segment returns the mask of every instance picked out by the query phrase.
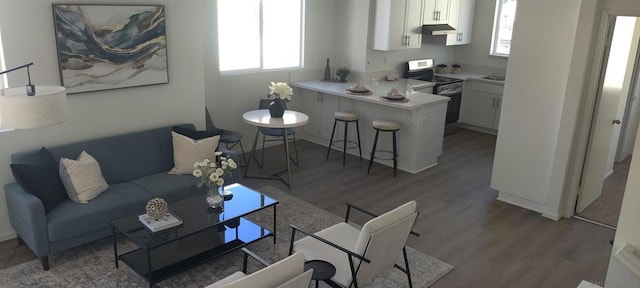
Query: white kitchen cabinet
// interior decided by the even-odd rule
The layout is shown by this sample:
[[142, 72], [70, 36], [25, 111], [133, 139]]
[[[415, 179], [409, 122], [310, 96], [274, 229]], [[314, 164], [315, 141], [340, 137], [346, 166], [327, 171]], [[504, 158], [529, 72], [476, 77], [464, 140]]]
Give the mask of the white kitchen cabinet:
[[309, 123], [301, 127], [306, 135], [314, 137], [318, 139], [329, 140], [333, 126], [334, 113], [339, 111], [339, 100], [337, 96], [304, 89], [300, 89], [300, 94], [304, 113], [309, 116]]
[[457, 29], [456, 34], [448, 34], [446, 37], [446, 46], [455, 45], [470, 44], [471, 40], [473, 19], [474, 18], [475, 4], [476, 0], [451, 0], [449, 23], [449, 25]]
[[464, 84], [459, 122], [461, 127], [492, 134], [496, 134], [499, 126], [500, 113], [502, 104], [503, 85], [491, 83], [475, 81], [472, 79], [467, 79]]
[[386, 51], [416, 48], [420, 48], [422, 40], [422, 22], [423, 0], [376, 0], [376, 6], [375, 27], [373, 49]]
[[423, 24], [445, 24], [449, 23], [450, 9], [450, 5], [452, 0], [425, 0], [424, 4], [423, 17]]

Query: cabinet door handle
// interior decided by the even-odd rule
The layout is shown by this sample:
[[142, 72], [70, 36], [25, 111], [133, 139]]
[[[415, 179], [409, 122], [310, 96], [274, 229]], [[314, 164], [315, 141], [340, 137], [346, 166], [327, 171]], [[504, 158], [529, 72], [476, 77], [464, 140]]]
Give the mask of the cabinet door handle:
[[492, 101], [492, 107], [496, 107], [496, 98], [493, 98]]
[[434, 9], [433, 14], [432, 20], [437, 20], [437, 11], [435, 10]]
[[496, 108], [499, 108], [500, 106], [501, 99], [497, 98], [496, 99]]
[[407, 38], [406, 42], [406, 46], [410, 46], [410, 35], [408, 35]]
[[437, 14], [437, 19], [435, 20], [440, 21], [440, 11], [437, 11], [436, 16]]

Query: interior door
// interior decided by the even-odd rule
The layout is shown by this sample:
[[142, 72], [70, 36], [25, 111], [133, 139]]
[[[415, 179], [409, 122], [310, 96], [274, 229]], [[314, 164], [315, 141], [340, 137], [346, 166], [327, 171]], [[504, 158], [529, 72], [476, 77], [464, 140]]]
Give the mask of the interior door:
[[[620, 102], [620, 95], [626, 69], [628, 63], [633, 33], [620, 29], [626, 25], [635, 25], [635, 17], [623, 17], [617, 20], [613, 19], [609, 26], [607, 51], [603, 60], [598, 95], [599, 100], [593, 122], [590, 137], [590, 141], [582, 177], [580, 191], [575, 212], [580, 213], [601, 195], [604, 179], [609, 172], [610, 160], [610, 152], [613, 147], [617, 147], [617, 141], [612, 141], [615, 131], [620, 129], [620, 122], [616, 121]], [[625, 18], [634, 18], [632, 24], [627, 22]], [[614, 55], [610, 55], [610, 51], [615, 51]]]

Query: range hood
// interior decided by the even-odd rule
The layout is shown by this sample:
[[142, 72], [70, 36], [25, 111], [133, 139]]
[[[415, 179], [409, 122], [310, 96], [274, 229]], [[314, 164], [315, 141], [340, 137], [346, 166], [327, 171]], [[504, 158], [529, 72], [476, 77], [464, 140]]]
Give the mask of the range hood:
[[446, 24], [433, 24], [431, 25], [423, 25], [422, 28], [422, 34], [429, 35], [444, 35], [453, 34], [457, 33], [457, 30], [451, 26]]

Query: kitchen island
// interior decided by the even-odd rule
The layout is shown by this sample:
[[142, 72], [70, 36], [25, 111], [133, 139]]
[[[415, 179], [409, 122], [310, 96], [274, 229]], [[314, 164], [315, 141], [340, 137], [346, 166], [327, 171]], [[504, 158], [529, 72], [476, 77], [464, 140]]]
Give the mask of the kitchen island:
[[[433, 85], [429, 82], [406, 79], [401, 79], [393, 82], [381, 81], [372, 95], [352, 95], [345, 91], [356, 83], [340, 83], [316, 81], [305, 81], [292, 84], [295, 89], [301, 103], [300, 109], [309, 116], [309, 122], [302, 130], [305, 139], [328, 147], [334, 120], [334, 113], [338, 111], [352, 111], [360, 115], [360, 135], [362, 143], [363, 157], [369, 159], [375, 133], [372, 127], [372, 120], [381, 119], [393, 120], [399, 123], [401, 128], [398, 134], [398, 169], [411, 173], [417, 173], [437, 165], [438, 157], [442, 152], [445, 118], [449, 98], [421, 92], [414, 92], [410, 94], [407, 102], [385, 100], [381, 98], [394, 87], [400, 92], [404, 94], [408, 83], [416, 88]], [[378, 144], [378, 150], [391, 150], [392, 140], [388, 135], [381, 135]], [[389, 166], [393, 165], [391, 160], [375, 159], [376, 162]], [[355, 130], [350, 126], [349, 133], [349, 139], [356, 139]], [[356, 155], [357, 149], [349, 153]], [[340, 125], [338, 129], [344, 129]], [[373, 168], [372, 174], [376, 172]]]

